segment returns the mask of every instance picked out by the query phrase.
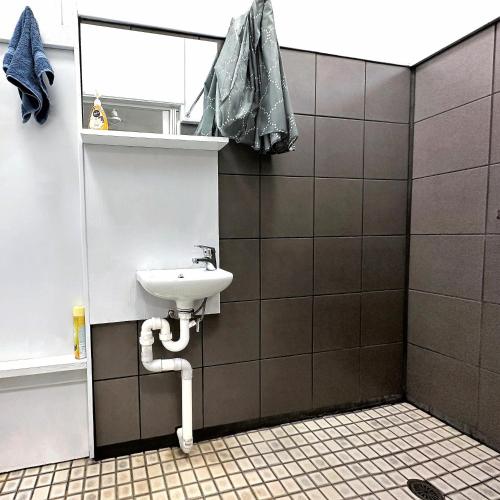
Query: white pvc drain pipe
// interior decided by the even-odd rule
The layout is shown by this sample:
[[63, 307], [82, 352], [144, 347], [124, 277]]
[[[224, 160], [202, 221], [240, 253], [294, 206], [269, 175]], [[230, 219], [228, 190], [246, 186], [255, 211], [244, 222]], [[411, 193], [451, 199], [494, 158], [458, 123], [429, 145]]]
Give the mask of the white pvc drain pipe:
[[[192, 418], [192, 368], [190, 364], [187, 360], [182, 358], [164, 359], [153, 359], [152, 347], [154, 342], [154, 338], [152, 334], [152, 330], [160, 330], [160, 338], [163, 344], [167, 349], [176, 352], [183, 349], [187, 344], [189, 340], [189, 335], [190, 321], [190, 314], [186, 314], [181, 320], [181, 335], [178, 341], [175, 342], [171, 340], [172, 337], [169, 324], [167, 320], [160, 318], [152, 318], [146, 321], [142, 324], [139, 342], [141, 346], [141, 361], [145, 369], [153, 372], [176, 371], [180, 371], [182, 380], [182, 426], [177, 430], [177, 434], [181, 448], [184, 453], [189, 453], [193, 445]], [[184, 336], [182, 335], [183, 329], [184, 322]], [[187, 341], [186, 338], [186, 329], [187, 331]]]

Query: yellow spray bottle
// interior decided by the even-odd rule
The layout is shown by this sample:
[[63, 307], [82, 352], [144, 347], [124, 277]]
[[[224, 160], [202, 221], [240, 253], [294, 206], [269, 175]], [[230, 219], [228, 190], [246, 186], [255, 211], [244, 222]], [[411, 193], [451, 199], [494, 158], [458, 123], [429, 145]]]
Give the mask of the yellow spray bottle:
[[85, 316], [85, 308], [82, 306], [73, 306], [73, 325], [74, 355], [76, 359], [82, 359], [86, 358]]

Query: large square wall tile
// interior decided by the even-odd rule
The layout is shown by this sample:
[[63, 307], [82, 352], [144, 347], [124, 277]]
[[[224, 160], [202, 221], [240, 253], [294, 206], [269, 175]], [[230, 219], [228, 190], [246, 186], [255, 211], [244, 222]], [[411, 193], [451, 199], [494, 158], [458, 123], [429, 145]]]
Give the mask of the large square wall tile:
[[486, 236], [484, 280], [484, 295], [483, 297], [485, 301], [492, 302], [500, 304], [500, 236], [491, 236]]
[[481, 313], [481, 306], [480, 302], [414, 291], [409, 291], [408, 330], [408, 341], [414, 344], [440, 353], [474, 365], [478, 364], [479, 356]]
[[315, 180], [315, 186], [314, 229], [315, 236], [356, 236], [362, 234], [362, 217], [363, 189], [362, 180], [352, 179], [331, 179], [321, 178]]
[[403, 342], [405, 298], [404, 290], [393, 290], [389, 291], [365, 292], [362, 294], [361, 311], [361, 345], [365, 346], [399, 342]]
[[272, 237], [307, 237], [313, 235], [313, 202], [314, 182], [313, 178], [295, 177], [267, 176], [261, 178], [261, 236], [265, 238]]
[[260, 418], [260, 403], [259, 384], [260, 376], [259, 361], [250, 361], [252, 362], [237, 363], [208, 367], [204, 368], [203, 396], [204, 400], [204, 426], [209, 427]]
[[493, 165], [489, 167], [489, 180], [488, 197], [487, 220], [487, 233], [500, 233], [500, 165]]
[[139, 395], [139, 381], [138, 376], [98, 381], [94, 381], [94, 403], [95, 437], [97, 447], [136, 440], [140, 438]]
[[312, 297], [300, 297], [296, 298], [261, 300], [261, 354], [262, 358], [308, 353], [312, 351]]
[[361, 283], [361, 237], [339, 238], [316, 238], [314, 249], [314, 290], [315, 294], [328, 294], [360, 291]]
[[484, 237], [477, 235], [412, 235], [410, 246], [410, 270], [409, 285], [410, 289], [443, 294], [462, 298], [479, 300], [481, 298], [482, 282]]
[[203, 337], [203, 361], [205, 366], [254, 360], [259, 358], [260, 321], [259, 301], [245, 301], [243, 302], [234, 302], [222, 303], [220, 314], [206, 316], [204, 320]]
[[314, 114], [315, 110], [315, 89], [316, 55], [312, 53], [307, 53], [302, 51], [288, 50], [286, 49], [281, 51], [281, 55], [285, 74], [292, 104], [292, 108], [295, 113], [310, 114]]
[[481, 369], [480, 376], [479, 411], [478, 428], [482, 438], [496, 448], [500, 448], [500, 420], [498, 416], [500, 413], [500, 374], [492, 373]]
[[413, 178], [421, 177], [486, 165], [489, 159], [490, 119], [490, 112], [491, 98], [487, 97], [417, 123], [414, 128]]
[[220, 264], [222, 268], [228, 270], [233, 273], [233, 280], [230, 286], [221, 293], [221, 301], [228, 301], [251, 300], [260, 299], [260, 243], [258, 239], [228, 239], [226, 240], [220, 240]]
[[137, 322], [132, 321], [128, 322], [123, 322], [91, 325], [92, 356], [92, 374], [94, 380], [132, 376], [138, 374], [138, 364], [137, 357], [138, 353], [137, 346], [138, 335], [137, 330]]
[[318, 55], [317, 58], [316, 91], [316, 113], [320, 115], [355, 118], [364, 118], [365, 67], [365, 62], [363, 61], [332, 56]]
[[403, 236], [371, 236], [363, 238], [362, 286], [364, 291], [368, 291], [402, 289], [405, 285], [406, 263], [406, 238]]
[[409, 129], [408, 125], [391, 123], [377, 122], [372, 122], [366, 121], [365, 126], [364, 149], [364, 174], [365, 178], [378, 179], [406, 179], [408, 176], [408, 166], [409, 152], [408, 148], [409, 138]]
[[483, 311], [481, 331], [481, 368], [483, 368], [500, 374], [500, 305], [487, 303], [483, 303]]
[[295, 145], [295, 151], [291, 151], [282, 154], [266, 155], [261, 157], [261, 175], [277, 175], [300, 176], [314, 176], [314, 149], [315, 135], [314, 131], [315, 125], [315, 116], [297, 115], [295, 117], [299, 135], [298, 139]]
[[360, 365], [359, 348], [324, 352], [313, 354], [313, 404], [314, 408], [342, 406], [358, 403], [360, 397], [359, 390]]
[[367, 62], [366, 67], [366, 104], [365, 117], [369, 120], [376, 120], [394, 122], [408, 123], [409, 119], [410, 103], [410, 69], [406, 67]]
[[[177, 427], [182, 426], [182, 380], [179, 372], [166, 372], [140, 376], [140, 406], [141, 428], [141, 439], [167, 435], [175, 433]], [[193, 421], [193, 429], [203, 428], [202, 381], [202, 369], [194, 369], [193, 374], [192, 389]]]
[[436, 114], [479, 98], [491, 93], [493, 65], [494, 37], [494, 28], [490, 27], [465, 41], [447, 50], [418, 67], [416, 73], [415, 96], [415, 121]]
[[355, 120], [321, 117], [316, 117], [315, 144], [315, 175], [318, 177], [332, 177], [363, 178], [363, 138], [364, 122], [360, 120]]
[[366, 347], [360, 348], [360, 389], [361, 399], [365, 401], [378, 399], [383, 397], [394, 396], [400, 396], [402, 392], [403, 345], [399, 343]]
[[[428, 408], [439, 417], [446, 417], [453, 422], [468, 426], [474, 426], [477, 421], [477, 406], [479, 374], [479, 369], [454, 359], [410, 344], [408, 345], [407, 392], [409, 401], [415, 402]], [[453, 381], [453, 386], [461, 390], [450, 390], [448, 381]]]
[[304, 238], [287, 238], [283, 239], [266, 239], [261, 241], [261, 264], [262, 286], [262, 299], [271, 298], [280, 298], [312, 295], [313, 240]]
[[314, 352], [355, 347], [359, 347], [360, 329], [360, 319], [361, 305], [360, 294], [341, 294], [337, 295], [323, 295], [314, 297], [313, 345]]
[[310, 410], [312, 405], [312, 357], [310, 353], [301, 355], [267, 359], [261, 360], [261, 404], [263, 417]]
[[407, 185], [406, 181], [390, 180], [364, 180], [363, 205], [363, 235], [397, 235], [406, 233], [407, 205]]
[[450, 173], [419, 179], [414, 179], [412, 197], [412, 215], [411, 230], [412, 234], [453, 234], [480, 233], [484, 231], [488, 170], [487, 166], [464, 171]]
[[259, 177], [246, 175], [219, 175], [219, 234], [220, 238], [259, 238], [259, 204], [260, 196]]

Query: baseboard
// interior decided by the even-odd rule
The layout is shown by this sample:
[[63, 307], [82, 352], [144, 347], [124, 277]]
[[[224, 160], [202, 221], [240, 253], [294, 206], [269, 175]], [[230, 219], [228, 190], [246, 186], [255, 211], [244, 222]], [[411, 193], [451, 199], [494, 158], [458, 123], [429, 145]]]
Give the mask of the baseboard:
[[430, 415], [448, 425], [499, 453], [500, 453], [500, 443], [490, 438], [479, 431], [476, 426], [472, 426], [451, 418], [443, 413], [438, 409], [429, 405], [420, 402], [408, 396], [406, 400], [411, 404], [423, 411], [430, 414]]
[[[318, 418], [323, 416], [370, 408], [384, 404], [392, 404], [406, 401], [402, 395], [395, 395], [362, 402], [362, 403], [339, 405], [302, 412], [297, 412], [266, 417], [194, 430], [194, 441], [198, 442], [226, 436], [237, 433], [269, 427], [311, 418]], [[176, 433], [167, 435], [96, 447], [94, 457], [98, 460], [168, 447], [179, 446]]]

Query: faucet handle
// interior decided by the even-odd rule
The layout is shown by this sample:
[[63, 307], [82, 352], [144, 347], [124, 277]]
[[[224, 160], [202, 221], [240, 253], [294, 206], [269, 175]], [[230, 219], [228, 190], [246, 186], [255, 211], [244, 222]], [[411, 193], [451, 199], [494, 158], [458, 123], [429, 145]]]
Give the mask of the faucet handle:
[[199, 248], [203, 250], [203, 255], [206, 257], [212, 257], [214, 254], [215, 256], [215, 248], [210, 246], [204, 245], [195, 245], [196, 248]]

